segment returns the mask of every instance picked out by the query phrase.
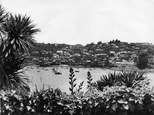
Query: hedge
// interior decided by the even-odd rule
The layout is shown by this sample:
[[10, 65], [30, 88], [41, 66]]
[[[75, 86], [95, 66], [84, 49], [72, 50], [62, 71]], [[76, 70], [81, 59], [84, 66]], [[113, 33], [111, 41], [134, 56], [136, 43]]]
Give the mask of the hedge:
[[144, 87], [142, 88], [138, 87], [134, 88], [129, 88], [125, 86], [114, 86], [110, 87], [106, 86], [103, 91], [100, 91], [94, 87], [89, 87], [87, 91], [85, 92], [78, 92], [78, 91], [73, 95], [69, 95], [60, 91], [59, 89], [54, 89], [50, 88], [46, 90], [35, 91], [26, 95], [23, 95], [13, 90], [7, 91], [0, 91], [1, 115], [154, 115], [154, 92], [149, 88]]

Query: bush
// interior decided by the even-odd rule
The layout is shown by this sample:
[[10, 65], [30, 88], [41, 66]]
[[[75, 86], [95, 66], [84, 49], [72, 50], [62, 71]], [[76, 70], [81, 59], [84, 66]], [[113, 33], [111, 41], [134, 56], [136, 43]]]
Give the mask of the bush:
[[113, 72], [115, 73], [110, 73], [107, 75], [105, 75], [101, 76], [100, 81], [99, 79], [96, 83], [98, 87], [99, 90], [103, 90], [103, 87], [108, 86], [113, 86], [120, 81], [119, 80], [121, 74], [119, 73]]
[[139, 69], [146, 69], [144, 68], [148, 67], [148, 55], [144, 52], [139, 55], [139, 60], [137, 66]]
[[2, 114], [5, 115], [9, 115], [7, 114], [14, 115], [103, 115], [126, 115], [152, 115], [152, 112], [154, 112], [154, 92], [148, 88], [144, 88], [137, 87], [133, 88], [124, 86], [105, 86], [102, 92], [98, 90], [94, 87], [89, 87], [89, 89], [84, 93], [75, 94], [73, 95], [74, 96], [63, 93], [58, 89], [55, 90], [50, 88], [46, 90], [37, 91], [39, 90], [37, 90], [30, 94], [26, 95], [20, 95], [15, 93], [17, 92], [13, 91], [8, 92], [4, 91], [1, 91], [0, 96], [0, 97], [2, 101]]
[[127, 72], [123, 71], [124, 72], [118, 72], [110, 73], [107, 75], [105, 75], [101, 76], [100, 80], [96, 81], [96, 86], [99, 90], [103, 91], [103, 88], [107, 86], [111, 87], [112, 86], [121, 86], [123, 85], [129, 87], [134, 87], [138, 86], [143, 87], [144, 85], [148, 85], [149, 83], [149, 78], [148, 80], [146, 76], [143, 75], [145, 74], [140, 72], [134, 71]]

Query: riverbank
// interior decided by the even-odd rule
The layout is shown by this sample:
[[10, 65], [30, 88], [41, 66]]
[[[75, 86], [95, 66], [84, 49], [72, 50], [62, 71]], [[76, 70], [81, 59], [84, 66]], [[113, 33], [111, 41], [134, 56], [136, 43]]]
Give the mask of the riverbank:
[[146, 73], [154, 73], [154, 68], [150, 68], [140, 69], [133, 65], [119, 65], [116, 67], [107, 68], [115, 71], [127, 71], [125, 72], [129, 71], [128, 72], [132, 71], [136, 71]]

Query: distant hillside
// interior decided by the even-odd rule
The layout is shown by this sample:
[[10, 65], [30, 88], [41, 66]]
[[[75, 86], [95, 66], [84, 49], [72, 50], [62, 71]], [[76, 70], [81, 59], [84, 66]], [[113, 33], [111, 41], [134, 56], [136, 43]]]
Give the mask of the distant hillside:
[[84, 46], [80, 44], [75, 45], [63, 44], [54, 44], [46, 43], [48, 44], [42, 43], [36, 43], [36, 46], [34, 50], [41, 51], [41, 50], [50, 51], [54, 52], [63, 48], [67, 48], [70, 49], [72, 47], [79, 46], [84, 49], [87, 49], [88, 51], [92, 50], [93, 51], [97, 49], [103, 49], [103, 52], [106, 53], [109, 51], [113, 51], [117, 52], [122, 51], [128, 51], [137, 52], [143, 50], [141, 51], [149, 49], [154, 50], [154, 45], [150, 43], [134, 43], [122, 42], [119, 40], [113, 40], [111, 41], [110, 41], [106, 43], [104, 43], [100, 41], [99, 42], [95, 44], [96, 43], [91, 43], [87, 44]]
[[56, 51], [66, 47], [70, 47], [70, 45], [66, 44], [54, 44], [46, 43], [48, 44], [42, 43], [36, 43], [35, 45], [35, 49], [33, 50], [37, 51], [35, 50], [40, 51], [41, 50], [52, 51]]

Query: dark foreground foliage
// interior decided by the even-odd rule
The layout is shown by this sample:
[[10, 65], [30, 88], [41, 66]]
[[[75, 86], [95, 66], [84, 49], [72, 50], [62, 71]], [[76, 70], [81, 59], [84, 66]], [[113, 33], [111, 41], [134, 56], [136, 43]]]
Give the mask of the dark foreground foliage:
[[26, 95], [18, 94], [17, 92], [13, 91], [1, 91], [0, 95], [1, 103], [1, 109], [2, 115], [154, 115], [154, 102], [153, 93], [150, 89], [144, 88], [128, 88], [124, 86], [116, 86], [114, 87], [105, 87], [103, 91], [98, 91], [97, 89], [93, 87], [89, 87], [89, 88], [85, 93], [77, 92], [73, 95], [67, 95], [66, 93], [62, 93], [59, 89], [55, 89], [55, 90], [50, 88], [46, 90], [37, 91], [39, 90], [37, 90], [30, 94]]
[[28, 81], [21, 71], [23, 69], [24, 65], [24, 63], [23, 63], [27, 53], [34, 47], [35, 40], [33, 39], [35, 34], [40, 31], [38, 30], [40, 29], [36, 29], [35, 26], [29, 16], [18, 14], [19, 15], [14, 15], [5, 11], [1, 4], [0, 5], [0, 90], [9, 89], [29, 90], [29, 86], [27, 85], [27, 81]]

